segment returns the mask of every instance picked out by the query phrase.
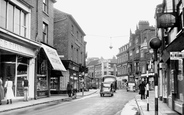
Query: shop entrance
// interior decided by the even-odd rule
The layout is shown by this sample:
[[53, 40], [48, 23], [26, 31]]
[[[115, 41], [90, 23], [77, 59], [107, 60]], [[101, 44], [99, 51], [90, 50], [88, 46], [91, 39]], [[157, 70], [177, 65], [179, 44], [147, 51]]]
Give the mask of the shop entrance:
[[23, 57], [24, 56], [19, 56], [15, 54], [8, 52], [2, 51], [4, 52], [0, 54], [0, 77], [1, 77], [3, 81], [3, 85], [4, 85], [7, 78], [10, 78], [11, 81], [13, 81], [13, 89], [15, 97], [19, 97], [24, 96], [23, 90], [22, 81], [24, 77], [28, 77], [28, 64], [29, 58]]

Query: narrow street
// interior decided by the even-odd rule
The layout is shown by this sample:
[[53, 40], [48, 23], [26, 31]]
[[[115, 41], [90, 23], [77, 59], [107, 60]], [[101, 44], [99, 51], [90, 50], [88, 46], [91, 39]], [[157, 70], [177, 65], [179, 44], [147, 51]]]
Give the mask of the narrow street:
[[104, 97], [100, 97], [99, 93], [96, 93], [92, 95], [77, 99], [70, 101], [58, 103], [49, 103], [51, 104], [40, 105], [28, 108], [11, 111], [2, 113], [0, 115], [120, 115], [121, 111], [126, 103], [130, 100], [133, 99], [137, 92], [126, 92], [126, 90], [117, 90], [113, 97], [111, 97], [107, 95]]

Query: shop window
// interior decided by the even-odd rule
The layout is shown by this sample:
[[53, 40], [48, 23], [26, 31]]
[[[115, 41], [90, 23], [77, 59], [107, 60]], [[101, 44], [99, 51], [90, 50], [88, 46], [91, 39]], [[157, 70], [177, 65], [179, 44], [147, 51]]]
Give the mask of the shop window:
[[47, 80], [48, 82], [47, 71], [47, 62], [46, 55], [45, 55], [43, 50], [42, 49], [38, 55], [37, 64], [38, 62], [37, 69], [37, 91], [43, 91], [48, 90], [48, 85]]
[[58, 88], [59, 84], [59, 79], [58, 78], [60, 77], [51, 77], [50, 82], [50, 89], [53, 90], [58, 90], [59, 86]]

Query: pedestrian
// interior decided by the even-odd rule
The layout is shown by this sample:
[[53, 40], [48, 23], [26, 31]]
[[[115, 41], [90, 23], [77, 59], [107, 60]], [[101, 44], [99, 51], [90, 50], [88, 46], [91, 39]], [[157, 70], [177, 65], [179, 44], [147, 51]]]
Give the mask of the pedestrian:
[[69, 97], [71, 97], [72, 90], [72, 86], [70, 82], [68, 82], [67, 87], [67, 92]]
[[11, 78], [7, 78], [5, 83], [4, 88], [6, 88], [5, 100], [6, 99], [7, 100], [7, 104], [10, 104], [8, 103], [12, 104], [12, 99], [14, 98], [13, 87], [13, 82], [9, 79]]
[[0, 78], [0, 105], [2, 105], [2, 101], [4, 98], [4, 90], [3, 85], [2, 78]]
[[139, 93], [141, 96], [141, 100], [144, 99], [145, 99], [145, 89], [146, 85], [144, 81], [141, 81], [140, 85], [139, 83]]
[[29, 86], [29, 82], [27, 78], [28, 77], [24, 77], [24, 80], [22, 81], [22, 85], [24, 88], [24, 101], [28, 101], [28, 92]]
[[73, 98], [76, 98], [77, 94], [76, 96], [77, 90], [77, 83], [75, 81], [75, 83], [72, 89], [73, 89], [72, 94]]

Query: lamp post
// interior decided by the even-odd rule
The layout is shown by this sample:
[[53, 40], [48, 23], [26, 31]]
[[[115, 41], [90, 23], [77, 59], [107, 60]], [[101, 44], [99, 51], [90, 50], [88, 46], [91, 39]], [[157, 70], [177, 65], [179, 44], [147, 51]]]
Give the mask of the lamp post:
[[155, 115], [158, 115], [158, 72], [157, 65], [158, 67], [157, 62], [157, 51], [158, 49], [161, 45], [161, 40], [159, 38], [155, 37], [151, 39], [150, 42], [150, 46], [154, 51], [154, 57], [155, 65], [154, 63], [155, 67], [155, 70], [154, 68], [155, 73], [155, 77], [154, 81], [155, 87]]

